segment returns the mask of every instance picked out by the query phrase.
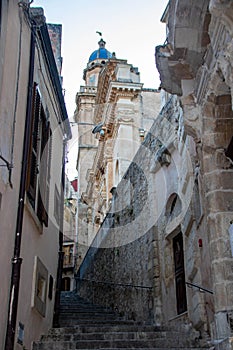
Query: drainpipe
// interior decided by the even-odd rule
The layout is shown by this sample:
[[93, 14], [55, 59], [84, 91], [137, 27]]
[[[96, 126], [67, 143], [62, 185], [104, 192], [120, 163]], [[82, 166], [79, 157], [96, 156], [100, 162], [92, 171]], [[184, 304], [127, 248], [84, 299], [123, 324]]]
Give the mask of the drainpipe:
[[34, 73], [35, 44], [35, 29], [32, 25], [31, 37], [30, 52], [29, 72], [28, 89], [27, 104], [25, 124], [23, 145], [22, 162], [20, 182], [17, 216], [16, 222], [15, 235], [14, 255], [12, 259], [12, 268], [11, 277], [10, 294], [8, 310], [8, 314], [7, 327], [5, 341], [5, 350], [14, 350], [14, 345], [16, 329], [17, 312], [18, 306], [18, 300], [20, 281], [20, 273], [22, 261], [20, 254], [22, 234], [23, 219], [24, 211], [24, 201], [26, 185], [26, 180], [28, 161], [28, 152], [30, 141], [30, 128], [32, 116], [31, 110], [32, 108], [33, 77]]
[[53, 327], [57, 328], [61, 325], [59, 325], [60, 305], [60, 295], [62, 287], [62, 283], [63, 261], [64, 256], [63, 247], [63, 226], [64, 204], [64, 199], [65, 177], [65, 166], [66, 146], [66, 142], [64, 139], [63, 144], [62, 169], [61, 180], [61, 189], [60, 204], [59, 237], [59, 244], [58, 259], [57, 280], [56, 286], [55, 303], [54, 308]]

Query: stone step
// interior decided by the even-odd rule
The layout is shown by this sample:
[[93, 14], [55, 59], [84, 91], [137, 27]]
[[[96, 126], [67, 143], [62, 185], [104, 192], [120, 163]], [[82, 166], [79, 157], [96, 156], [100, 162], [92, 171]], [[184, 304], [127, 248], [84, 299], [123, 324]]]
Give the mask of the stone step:
[[60, 318], [60, 319], [73, 318], [74, 318], [78, 320], [89, 320], [93, 319], [97, 320], [106, 319], [113, 320], [117, 319], [117, 316], [115, 314], [105, 313], [106, 314], [95, 313], [91, 314], [91, 313], [82, 314], [71, 312], [67, 312], [65, 313], [61, 313]]
[[[164, 332], [168, 331], [168, 328], [166, 327], [159, 326], [138, 324], [134, 322], [128, 325], [122, 324], [118, 323], [117, 325], [89, 325], [85, 324], [80, 326], [79, 325], [72, 327], [68, 327], [56, 328], [50, 329], [50, 330], [48, 334], [54, 335], [52, 334], [74, 334], [82, 332], [83, 333], [97, 333], [102, 332], [106, 333], [108, 332], [112, 333], [117, 332], [140, 332], [138, 331], [145, 332]], [[178, 333], [181, 334], [183, 333], [179, 331], [173, 331]]]
[[74, 342], [66, 341], [62, 341], [46, 342], [48, 341], [38, 342], [34, 343], [33, 350], [56, 350], [60, 349], [64, 350], [91, 349], [130, 349], [128, 348], [135, 349], [149, 349], [153, 348], [156, 349], [188, 349], [204, 349], [196, 346], [188, 346], [183, 344], [178, 339], [171, 344], [171, 340], [161, 339], [157, 339], [155, 340], [144, 340], [146, 341], [140, 340], [118, 340], [110, 341], [112, 340], [98, 341], [90, 341], [92, 340], [84, 341], [72, 341]]
[[101, 310], [81, 309], [75, 309], [72, 308], [68, 309], [60, 309], [60, 313], [63, 314], [72, 314], [70, 313], [82, 315], [84, 316], [89, 314], [93, 315], [97, 315], [97, 316], [105, 314], [106, 315], [115, 315], [116, 317], [116, 313], [115, 313], [111, 310], [107, 310], [99, 309]]
[[76, 319], [69, 319], [60, 317], [60, 327], [68, 327], [81, 325], [85, 325], [89, 326], [94, 325], [108, 325], [109, 327], [117, 325], [130, 325], [134, 323], [134, 321], [121, 320], [115, 319], [117, 320], [109, 320], [108, 318], [104, 319], [103, 318], [99, 319], [86, 319], [88, 320], [83, 319], [79, 320], [78, 318]]
[[[33, 349], [34, 350], [56, 350], [87, 350], [85, 349], [77, 349], [73, 347], [65, 347], [67, 348], [62, 347], [58, 344], [56, 348], [48, 347], [46, 348], [39, 344], [34, 344]], [[194, 347], [196, 348], [184, 347], [186, 348], [175, 347], [163, 348], [158, 347], [154, 348], [137, 348], [137, 350], [181, 350], [179, 349], [186, 350], [201, 350], [204, 348]], [[127, 350], [130, 348], [114, 348], [114, 350]], [[113, 348], [106, 348], [103, 350], [113, 350]], [[210, 347], [209, 350], [214, 350], [213, 347]], [[90, 350], [92, 350], [91, 348]]]
[[[148, 331], [140, 331], [134, 332], [114, 332], [108, 331], [110, 332], [98, 332], [92, 333], [88, 332], [66, 333], [59, 332], [55, 334], [49, 334], [42, 337], [42, 340], [47, 341], [67, 341], [88, 340], [132, 340], [130, 339], [136, 340], [143, 339], [141, 340], [158, 339], [171, 339], [182, 338], [182, 335], [180, 333], [160, 331], [155, 332], [153, 331], [147, 332]], [[186, 339], [183, 340], [186, 341]]]
[[[103, 306], [99, 306], [97, 305], [93, 306], [89, 304], [88, 303], [85, 307], [85, 305], [78, 304], [74, 304], [70, 305], [66, 304], [64, 305], [60, 305], [60, 308], [63, 309], [67, 309], [72, 308], [84, 310], [88, 309], [90, 310], [94, 309], [92, 310], [103, 310], [104, 308]], [[110, 310], [110, 308], [106, 308], [106, 310]]]
[[188, 328], [184, 327], [175, 328], [161, 327], [125, 319], [121, 318], [109, 308], [105, 308], [98, 305], [93, 305], [89, 302], [79, 297], [74, 293], [66, 293], [61, 295], [61, 300], [60, 317], [59, 319], [61, 328], [51, 329], [48, 334], [41, 337], [41, 340], [33, 344], [33, 350], [93, 350], [97, 349], [112, 350], [126, 350], [130, 349], [143, 350], [199, 350], [205, 348], [209, 348], [206, 343], [202, 342], [199, 338], [199, 333]]

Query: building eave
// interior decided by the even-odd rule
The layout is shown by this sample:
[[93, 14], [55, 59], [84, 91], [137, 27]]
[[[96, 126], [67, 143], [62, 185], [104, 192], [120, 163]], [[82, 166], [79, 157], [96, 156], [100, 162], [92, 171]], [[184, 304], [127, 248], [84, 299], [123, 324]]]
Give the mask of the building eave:
[[46, 23], [45, 24], [38, 28], [38, 34], [41, 41], [43, 52], [46, 59], [46, 61], [48, 69], [53, 85], [56, 94], [59, 102], [59, 105], [61, 113], [61, 117], [64, 124], [64, 127], [66, 135], [66, 139], [68, 140], [72, 138], [72, 135], [67, 112], [66, 108], [63, 94], [59, 76], [53, 52], [49, 35]]
[[168, 17], [169, 2], [168, 3], [168, 4], [167, 4], [162, 16], [160, 20], [162, 23], [166, 23], [167, 17]]

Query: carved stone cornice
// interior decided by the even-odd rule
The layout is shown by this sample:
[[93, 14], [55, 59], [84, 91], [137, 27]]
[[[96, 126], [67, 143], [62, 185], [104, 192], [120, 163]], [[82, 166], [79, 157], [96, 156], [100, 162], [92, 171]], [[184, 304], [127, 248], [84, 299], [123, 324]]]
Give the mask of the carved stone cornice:
[[97, 122], [102, 119], [101, 118], [101, 117], [103, 106], [107, 101], [107, 98], [106, 98], [109, 87], [110, 81], [116, 79], [114, 72], [115, 68], [117, 64], [117, 60], [109, 60], [106, 64], [106, 65], [101, 72], [99, 76], [98, 85], [98, 91], [96, 97], [96, 106], [95, 119]]
[[117, 81], [117, 78], [115, 72], [118, 63], [128, 63], [124, 60], [109, 60], [106, 65], [102, 71], [99, 77], [98, 88], [98, 92], [96, 98], [96, 106], [95, 115], [94, 119], [96, 124], [102, 121], [105, 123], [105, 118], [108, 114], [109, 105], [116, 103], [119, 98], [125, 98], [132, 99], [137, 97], [141, 90], [144, 84], [138, 83], [134, 83], [127, 81]]

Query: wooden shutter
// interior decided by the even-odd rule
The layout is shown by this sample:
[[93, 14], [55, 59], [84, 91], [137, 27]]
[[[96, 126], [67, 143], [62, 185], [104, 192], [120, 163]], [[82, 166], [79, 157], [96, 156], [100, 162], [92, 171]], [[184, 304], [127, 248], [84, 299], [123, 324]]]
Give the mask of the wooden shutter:
[[32, 116], [31, 135], [31, 139], [29, 151], [30, 152], [29, 156], [29, 160], [27, 178], [27, 192], [31, 203], [34, 209], [35, 209], [36, 192], [37, 186], [38, 164], [38, 142], [39, 126], [41, 107], [41, 100], [38, 88], [36, 84], [34, 84], [33, 103], [32, 108], [33, 118]]
[[50, 179], [51, 157], [51, 149], [52, 141], [51, 136], [50, 123], [46, 120], [45, 115], [43, 108], [42, 107], [41, 119], [42, 123], [41, 138], [40, 163], [39, 191], [38, 199], [38, 203], [37, 214], [41, 222], [48, 226], [48, 220], [49, 198], [49, 189]]

